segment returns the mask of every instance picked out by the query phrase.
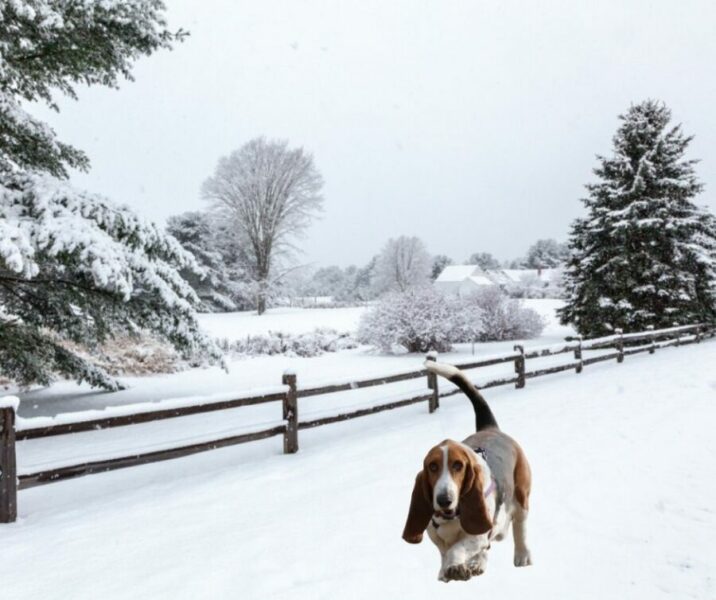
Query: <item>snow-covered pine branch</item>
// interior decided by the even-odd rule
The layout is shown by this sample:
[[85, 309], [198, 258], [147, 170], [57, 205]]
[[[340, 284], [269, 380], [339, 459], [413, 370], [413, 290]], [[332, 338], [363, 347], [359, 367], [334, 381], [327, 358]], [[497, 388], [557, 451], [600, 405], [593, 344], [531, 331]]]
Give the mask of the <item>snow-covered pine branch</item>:
[[23, 109], [22, 102], [43, 101], [56, 110], [55, 91], [75, 99], [76, 84], [116, 87], [121, 78], [132, 79], [131, 66], [141, 55], [148, 55], [160, 48], [168, 48], [186, 35], [183, 31], [169, 32], [164, 16], [165, 5], [161, 0], [105, 0], [101, 2], [69, 2], [54, 0], [7, 0], [0, 3], [0, 172], [5, 173], [26, 169], [39, 170], [61, 177], [67, 176], [67, 167], [86, 169], [89, 161], [84, 153], [56, 139], [54, 131], [46, 124], [34, 118]]
[[0, 221], [4, 234], [0, 248], [0, 337], [0, 363], [3, 374], [23, 384], [49, 382], [56, 371], [110, 389], [119, 387], [110, 377], [59, 345], [63, 338], [89, 347], [119, 333], [135, 333], [143, 329], [155, 332], [170, 342], [186, 357], [201, 355], [215, 360], [219, 358], [218, 350], [199, 330], [193, 311], [199, 300], [191, 287], [179, 274], [179, 270], [201, 272], [193, 256], [153, 224], [137, 217], [129, 208], [117, 206], [99, 196], [74, 190], [70, 185], [47, 176], [17, 175], [3, 179], [0, 185]]

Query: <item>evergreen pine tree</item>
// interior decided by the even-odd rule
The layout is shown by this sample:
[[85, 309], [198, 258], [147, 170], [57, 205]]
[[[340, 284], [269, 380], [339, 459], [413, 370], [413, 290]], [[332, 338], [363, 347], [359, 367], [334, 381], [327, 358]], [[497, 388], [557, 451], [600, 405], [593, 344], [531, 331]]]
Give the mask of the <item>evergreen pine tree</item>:
[[203, 355], [219, 359], [217, 348], [200, 332], [193, 310], [199, 299], [178, 271], [202, 271], [192, 256], [172, 238], [124, 207], [92, 194], [76, 190], [64, 182], [70, 168], [87, 168], [88, 160], [82, 152], [58, 140], [51, 128], [25, 111], [29, 102], [44, 102], [56, 109], [53, 93], [75, 97], [75, 84], [96, 84], [115, 87], [121, 77], [131, 79], [130, 67], [138, 57], [169, 46], [184, 34], [169, 32], [165, 27], [163, 2], [156, 0], [70, 2], [55, 0], [17, 0], [0, 2], [0, 373], [20, 384], [48, 384], [56, 373], [108, 389], [117, 389], [121, 385], [100, 368], [72, 351], [66, 340], [90, 348], [116, 334], [136, 334], [143, 330], [154, 332], [174, 345], [185, 357]]
[[250, 308], [252, 299], [247, 297], [249, 281], [244, 267], [245, 259], [230, 246], [221, 223], [217, 222], [208, 212], [190, 211], [168, 218], [167, 232], [178, 240], [184, 249], [192, 253], [202, 270], [200, 274], [188, 268], [181, 271], [182, 277], [188, 281], [201, 300], [200, 312], [222, 312]]
[[716, 315], [716, 230], [714, 216], [693, 204], [693, 199], [703, 188], [694, 171], [695, 160], [683, 158], [692, 137], [683, 134], [680, 125], [670, 126], [671, 112], [664, 104], [649, 100], [633, 106], [620, 118], [621, 124], [613, 140], [613, 155], [609, 157], [598, 156], [598, 166], [594, 171], [600, 181], [587, 185], [588, 195], [583, 201], [587, 209], [587, 215], [574, 221], [570, 237], [570, 256], [565, 275], [567, 302], [561, 313], [562, 322], [572, 322], [580, 333], [589, 336], [606, 335], [618, 328], [628, 331], [642, 330], [651, 325], [657, 328], [715, 319]]

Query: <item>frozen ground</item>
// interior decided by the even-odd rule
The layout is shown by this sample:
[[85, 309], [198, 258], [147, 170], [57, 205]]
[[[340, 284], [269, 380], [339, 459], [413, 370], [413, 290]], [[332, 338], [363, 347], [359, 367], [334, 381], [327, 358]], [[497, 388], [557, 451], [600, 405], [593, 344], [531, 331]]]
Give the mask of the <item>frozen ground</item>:
[[[495, 598], [505, 599], [622, 598], [649, 600], [716, 597], [716, 464], [716, 373], [716, 341], [659, 351], [656, 355], [628, 356], [623, 366], [612, 363], [588, 366], [582, 375], [569, 373], [528, 381], [525, 390], [499, 388], [486, 392], [502, 427], [524, 445], [535, 474], [528, 534], [535, 565], [521, 570], [511, 566], [511, 541], [494, 544], [486, 574], [467, 583], [437, 583], [438, 555], [429, 542], [413, 547], [400, 540], [412, 482], [426, 448], [446, 437], [459, 438], [469, 434], [473, 418], [467, 401], [459, 395], [446, 399], [438, 412], [430, 416], [423, 404], [301, 433], [299, 454], [282, 456], [278, 438], [187, 458], [59, 483], [19, 493], [20, 522], [0, 527], [0, 577], [3, 599], [123, 599], [192, 598], [259, 600]], [[27, 467], [31, 444], [46, 444], [37, 439], [19, 447], [20, 471]], [[138, 426], [123, 429], [125, 438], [138, 438], [148, 431]]]
[[[390, 356], [377, 353], [364, 347], [355, 350], [332, 353], [312, 358], [268, 356], [230, 361], [228, 374], [219, 368], [193, 369], [174, 374], [120, 378], [130, 389], [114, 393], [101, 392], [69, 382], [59, 382], [46, 389], [38, 389], [20, 394], [21, 400], [20, 415], [27, 417], [52, 415], [73, 411], [191, 396], [208, 396], [233, 392], [241, 393], [254, 388], [262, 388], [280, 384], [283, 371], [291, 368], [298, 374], [299, 384], [305, 386], [333, 380], [351, 378], [355, 379], [386, 375], [418, 368], [423, 358], [415, 355]], [[235, 313], [204, 315], [200, 317], [202, 324], [211, 335], [233, 339], [246, 335], [277, 331], [306, 332], [321, 326], [329, 326], [341, 331], [354, 331], [363, 308], [317, 309], [275, 309], [260, 317], [252, 313]], [[573, 333], [570, 328], [559, 325], [554, 312], [562, 303], [558, 300], [525, 300], [526, 305], [534, 307], [547, 320], [547, 326], [539, 339], [525, 341], [526, 344], [548, 344], [563, 340], [564, 336]], [[475, 346], [475, 355], [485, 355], [511, 350], [516, 341], [480, 344]], [[470, 360], [472, 347], [468, 344], [456, 346], [455, 352], [445, 355], [445, 360], [462, 361]]]
[[298, 334], [308, 332], [320, 327], [334, 328], [340, 332], [351, 332], [356, 331], [361, 314], [365, 311], [365, 307], [349, 307], [347, 308], [316, 308], [312, 309], [298, 308], [279, 308], [271, 309], [263, 315], [259, 316], [253, 311], [217, 314], [203, 314], [199, 316], [199, 321], [204, 330], [212, 336], [220, 338], [237, 339], [250, 335], [265, 334], [271, 331]]

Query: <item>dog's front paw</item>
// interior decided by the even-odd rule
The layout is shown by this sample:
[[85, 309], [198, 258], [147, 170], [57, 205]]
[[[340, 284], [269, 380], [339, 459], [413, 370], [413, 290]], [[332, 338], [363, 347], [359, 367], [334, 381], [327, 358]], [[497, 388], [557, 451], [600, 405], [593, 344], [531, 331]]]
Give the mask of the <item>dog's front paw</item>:
[[521, 551], [515, 551], [514, 558], [514, 567], [521, 567], [528, 566], [532, 564], [531, 555], [528, 549], [525, 549]]
[[455, 580], [462, 581], [468, 581], [472, 575], [470, 567], [465, 564], [456, 564], [445, 568], [443, 573], [444, 581], [451, 581]]
[[482, 552], [471, 558], [468, 562], [468, 567], [472, 576], [477, 576], [482, 575], [485, 571], [487, 563], [487, 556], [486, 552]]

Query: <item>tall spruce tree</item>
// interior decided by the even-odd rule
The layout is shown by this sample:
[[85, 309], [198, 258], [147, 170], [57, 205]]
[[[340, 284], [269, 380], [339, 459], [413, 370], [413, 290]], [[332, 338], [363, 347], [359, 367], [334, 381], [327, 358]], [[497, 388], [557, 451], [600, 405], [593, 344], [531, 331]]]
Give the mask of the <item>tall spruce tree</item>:
[[589, 195], [583, 201], [587, 209], [587, 215], [574, 221], [569, 242], [570, 256], [565, 275], [567, 302], [561, 313], [562, 323], [572, 323], [581, 334], [595, 336], [608, 334], [619, 328], [628, 331], [643, 330], [646, 326], [665, 327], [714, 319], [716, 315], [716, 229], [714, 216], [694, 204], [693, 199], [703, 188], [694, 171], [695, 160], [683, 158], [692, 137], [683, 134], [680, 125], [670, 126], [671, 112], [663, 103], [649, 100], [633, 106], [619, 118], [622, 122], [613, 140], [613, 155], [609, 157], [598, 156], [599, 166], [593, 170], [600, 181], [586, 186]]

